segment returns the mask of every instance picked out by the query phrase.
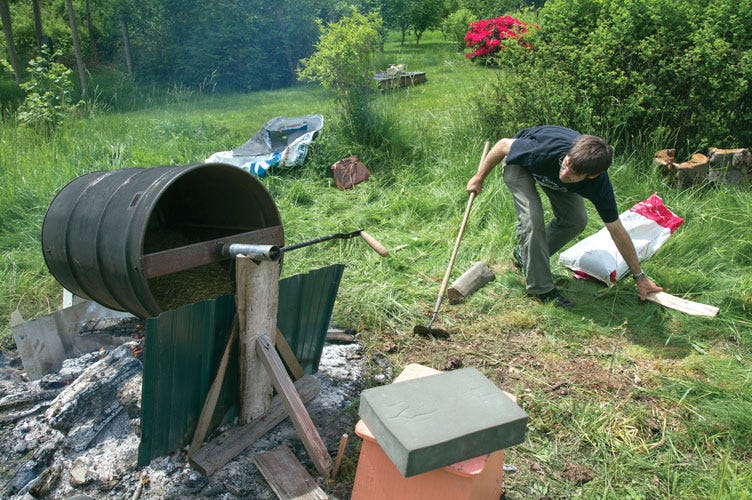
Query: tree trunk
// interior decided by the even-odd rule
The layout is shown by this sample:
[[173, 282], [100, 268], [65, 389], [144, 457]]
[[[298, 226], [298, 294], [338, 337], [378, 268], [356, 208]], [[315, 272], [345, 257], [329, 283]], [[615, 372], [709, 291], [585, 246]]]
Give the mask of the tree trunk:
[[[41, 8], [38, 0], [32, 0], [34, 22], [35, 28], [35, 36], [38, 50], [41, 53], [43, 49], [44, 41], [44, 33], [41, 15]], [[48, 48], [51, 50], [51, 47]]]
[[121, 23], [123, 42], [124, 53], [125, 57], [128, 75], [133, 79], [133, 72], [130, 41], [127, 16], [124, 13], [121, 17]]
[[292, 45], [290, 41], [289, 33], [287, 29], [282, 6], [278, 6], [275, 10], [275, 13], [279, 27], [279, 31], [283, 49], [289, 72], [294, 75], [295, 73], [295, 63], [292, 58]]
[[0, 20], [2, 21], [4, 34], [5, 35], [9, 61], [13, 69], [16, 83], [21, 84], [21, 71], [18, 62], [13, 37], [9, 4], [9, 0], [0, 0]]
[[86, 97], [88, 92], [88, 82], [85, 68], [80, 46], [75, 15], [73, 7], [72, 0], [66, 0], [66, 8], [69, 19], [69, 23], [71, 30], [78, 72], [82, 91], [82, 97]]
[[87, 27], [89, 34], [90, 45], [91, 55], [91, 62], [95, 68], [98, 64], [97, 39], [94, 25], [91, 7], [91, 0], [86, 0]]

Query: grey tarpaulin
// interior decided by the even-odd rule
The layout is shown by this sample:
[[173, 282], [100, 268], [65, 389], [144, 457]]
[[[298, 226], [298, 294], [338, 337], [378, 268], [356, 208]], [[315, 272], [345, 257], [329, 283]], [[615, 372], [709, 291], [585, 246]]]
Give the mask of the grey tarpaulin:
[[323, 126], [323, 116], [318, 114], [293, 117], [286, 117], [280, 116], [271, 119], [244, 144], [230, 151], [217, 152], [208, 157], [206, 162], [219, 162], [234, 165], [260, 177], [265, 176], [268, 170], [274, 167], [289, 167], [302, 165], [308, 152], [308, 146], [318, 135]]

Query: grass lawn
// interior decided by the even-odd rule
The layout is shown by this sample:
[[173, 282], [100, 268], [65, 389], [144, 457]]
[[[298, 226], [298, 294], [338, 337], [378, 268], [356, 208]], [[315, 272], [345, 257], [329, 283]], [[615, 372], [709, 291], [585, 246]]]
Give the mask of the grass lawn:
[[[48, 138], [4, 122], [0, 128], [0, 249], [1, 255], [0, 312], [6, 319], [17, 307], [27, 320], [58, 308], [61, 288], [48, 273], [40, 250], [39, 237], [43, 215], [54, 194], [71, 179], [94, 170], [200, 162], [212, 153], [239, 146], [272, 116], [323, 113], [326, 125], [302, 169], [277, 172], [262, 180], [280, 209], [287, 243], [363, 228], [391, 249], [389, 258], [381, 258], [356, 239], [335, 241], [298, 250], [285, 259], [284, 276], [339, 261], [347, 265], [334, 312], [335, 325], [356, 329], [368, 359], [387, 359], [395, 374], [414, 361], [442, 370], [459, 364], [478, 368], [501, 388], [515, 395], [530, 417], [526, 442], [507, 451], [506, 462], [516, 470], [505, 475], [506, 498], [749, 498], [752, 487], [752, 319], [752, 241], [749, 236], [752, 200], [748, 190], [731, 188], [680, 190], [651, 169], [653, 151], [619, 151], [611, 172], [621, 212], [655, 192], [686, 222], [643, 267], [669, 293], [722, 308], [714, 319], [690, 316], [639, 300], [631, 279], [610, 287], [573, 279], [569, 271], [555, 264], [556, 283], [578, 304], [571, 311], [539, 304], [526, 297], [522, 277], [511, 264], [515, 219], [511, 201], [497, 169], [475, 202], [454, 268], [453, 280], [479, 259], [490, 265], [497, 278], [460, 305], [443, 304], [436, 325], [452, 332], [448, 341], [415, 337], [411, 329], [429, 319], [468, 200], [464, 186], [477, 167], [485, 141], [496, 141], [475, 122], [471, 97], [503, 73], [471, 64], [434, 33], [428, 33], [417, 47], [409, 37], [405, 47], [391, 36], [378, 65], [405, 63], [408, 71], [426, 71], [426, 84], [380, 95], [373, 104], [384, 124], [383, 135], [366, 147], [339, 133], [337, 108], [330, 95], [311, 85], [247, 95], [175, 95], [168, 103], [126, 113], [99, 112], [88, 118], [72, 121]], [[357, 153], [372, 173], [371, 180], [343, 192], [335, 188], [329, 165]], [[342, 466], [341, 481], [352, 481], [357, 454], [350, 455]], [[0, 331], [0, 345], [6, 350], [14, 348], [7, 320]], [[594, 210], [585, 236], [602, 227]]]

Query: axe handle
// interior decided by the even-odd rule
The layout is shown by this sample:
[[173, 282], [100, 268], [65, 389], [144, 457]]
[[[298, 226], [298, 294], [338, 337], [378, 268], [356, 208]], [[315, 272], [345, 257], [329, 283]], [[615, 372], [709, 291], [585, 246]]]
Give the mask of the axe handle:
[[389, 254], [388, 250], [379, 242], [372, 236], [368, 233], [361, 230], [360, 235], [365, 242], [375, 251], [382, 257], [387, 257]]
[[[428, 328], [430, 329], [438, 314], [444, 295], [446, 291], [454, 263], [465, 229], [474, 200], [476, 196], [476, 192], [470, 192], [468, 201], [465, 212], [453, 250], [451, 255], [450, 260], [440, 287], [440, 289], [433, 313]], [[490, 148], [490, 142], [486, 141], [480, 162], [482, 164]]]

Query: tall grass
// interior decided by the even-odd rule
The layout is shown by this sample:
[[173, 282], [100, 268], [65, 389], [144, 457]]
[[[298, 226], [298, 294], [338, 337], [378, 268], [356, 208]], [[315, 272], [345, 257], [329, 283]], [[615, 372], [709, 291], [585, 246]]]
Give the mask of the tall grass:
[[[453, 278], [481, 259], [493, 269], [497, 278], [457, 307], [444, 303], [437, 323], [453, 332], [448, 342], [413, 337], [412, 326], [428, 321], [467, 202], [464, 186], [478, 164], [485, 140], [496, 141], [478, 123], [470, 101], [473, 94], [504, 74], [471, 64], [435, 34], [427, 34], [417, 48], [390, 37], [378, 65], [404, 63], [410, 71], [427, 71], [428, 83], [378, 96], [371, 106], [374, 135], [360, 143], [340, 131], [338, 111], [329, 96], [312, 86], [234, 96], [203, 95], [177, 96], [172, 102], [136, 112], [106, 113], [71, 122], [50, 137], [37, 136], [7, 120], [0, 128], [0, 246], [3, 280], [0, 284], [0, 314], [7, 318], [17, 307], [27, 319], [58, 308], [60, 289], [46, 270], [38, 242], [43, 214], [57, 190], [75, 177], [91, 170], [199, 162], [211, 153], [239, 146], [272, 116], [323, 113], [326, 123], [303, 168], [277, 172], [262, 180], [279, 207], [288, 243], [363, 227], [390, 249], [390, 258], [380, 258], [358, 239], [332, 241], [291, 252], [285, 259], [283, 276], [336, 262], [347, 264], [332, 320], [356, 330], [367, 354], [383, 353], [398, 370], [407, 363], [419, 362], [443, 369], [450, 355], [478, 368], [517, 399], [531, 417], [525, 443], [507, 451], [506, 462], [517, 469], [504, 478], [508, 498], [748, 498], [751, 489], [752, 331], [752, 246], [748, 229], [752, 211], [748, 189], [701, 186], [684, 191], [664, 180], [651, 166], [656, 143], [617, 156], [611, 173], [621, 211], [655, 192], [686, 222], [644, 266], [645, 271], [671, 293], [722, 308], [717, 319], [693, 317], [640, 301], [629, 279], [611, 288], [572, 279], [568, 271], [554, 264], [555, 281], [579, 304], [572, 312], [538, 304], [526, 298], [521, 277], [510, 264], [515, 219], [510, 199], [497, 169], [474, 204], [454, 269]], [[350, 190], [336, 190], [329, 168], [336, 160], [357, 153], [372, 173], [371, 179]], [[592, 473], [588, 480], [576, 480], [570, 472], [575, 465]], [[9, 327], [5, 323], [0, 334], [4, 348], [12, 348]], [[602, 227], [593, 210], [585, 236]]]

